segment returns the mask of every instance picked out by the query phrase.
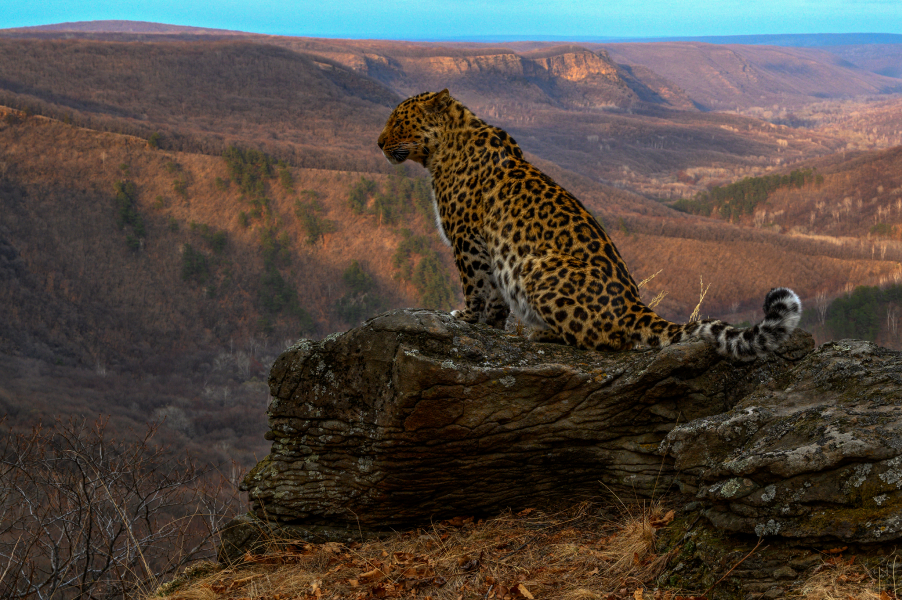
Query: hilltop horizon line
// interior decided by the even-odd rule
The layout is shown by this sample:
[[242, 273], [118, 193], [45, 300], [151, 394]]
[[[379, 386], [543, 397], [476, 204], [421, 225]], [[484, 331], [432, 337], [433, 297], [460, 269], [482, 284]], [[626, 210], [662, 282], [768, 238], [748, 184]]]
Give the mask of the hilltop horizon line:
[[92, 20], [67, 22], [0, 29], [0, 34], [33, 33], [61, 33], [65, 32], [89, 34], [124, 33], [153, 35], [182, 34], [211, 35], [242, 35], [357, 40], [369, 39], [387, 41], [433, 43], [451, 42], [488, 43], [533, 42], [635, 43], [696, 42], [724, 45], [728, 44], [809, 47], [874, 44], [902, 44], [902, 34], [877, 32], [831, 33], [772, 33], [708, 36], [659, 36], [653, 37], [578, 35], [482, 35], [416, 38], [403, 38], [368, 36], [340, 36], [305, 34], [288, 35], [172, 24], [147, 21], [119, 20]]

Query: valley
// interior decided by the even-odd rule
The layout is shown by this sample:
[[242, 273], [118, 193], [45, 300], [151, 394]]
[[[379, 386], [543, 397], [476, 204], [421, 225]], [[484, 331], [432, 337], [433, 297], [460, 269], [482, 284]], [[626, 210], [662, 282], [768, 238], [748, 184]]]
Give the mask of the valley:
[[[774, 285], [792, 286], [811, 309], [806, 322], [821, 342], [832, 335], [816, 308], [863, 285], [888, 290], [902, 281], [902, 83], [876, 57], [897, 48], [843, 50], [672, 42], [651, 44], [443, 43], [333, 40], [163, 29], [151, 32], [119, 26], [117, 31], [0, 31], [0, 340], [0, 403], [9, 419], [22, 426], [51, 415], [110, 414], [119, 428], [139, 427], [142, 419], [166, 419], [166, 442], [192, 448], [217, 465], [232, 456], [248, 467], [265, 448], [266, 373], [274, 357], [301, 337], [321, 338], [390, 308], [418, 306], [448, 310], [463, 302], [451, 254], [436, 235], [424, 170], [417, 165], [389, 166], [374, 143], [391, 109], [409, 94], [446, 87], [480, 116], [512, 133], [531, 160], [572, 192], [604, 223], [638, 281], [658, 273], [643, 290], [646, 300], [667, 292], [657, 309], [668, 319], [686, 320], [710, 283], [700, 314], [738, 322], [756, 322], [764, 294]], [[873, 340], [902, 348], [902, 339], [888, 312], [880, 313]], [[897, 310], [897, 303], [880, 300], [879, 311]]]

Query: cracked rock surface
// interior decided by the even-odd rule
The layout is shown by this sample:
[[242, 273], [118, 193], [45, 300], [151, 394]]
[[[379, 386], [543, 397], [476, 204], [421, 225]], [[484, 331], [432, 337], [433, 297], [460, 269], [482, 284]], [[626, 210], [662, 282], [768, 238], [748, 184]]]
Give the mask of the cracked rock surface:
[[888, 542], [902, 538], [902, 354], [859, 340], [844, 340], [823, 345], [790, 369], [765, 382], [723, 414], [703, 417], [674, 428], [660, 447], [681, 473], [677, 481], [683, 492], [693, 494], [705, 504], [705, 515], [717, 528], [730, 532], [803, 540], [832, 539], [858, 543]]
[[[762, 500], [774, 484], [772, 506], [784, 507], [781, 469], [794, 473], [821, 464], [852, 470], [842, 481], [857, 477], [849, 459], [822, 458], [817, 451], [779, 458], [774, 452], [798, 450], [803, 434], [793, 427], [791, 447], [776, 445], [748, 468], [735, 450], [753, 444], [770, 414], [761, 402], [771, 397], [780, 408], [792, 397], [800, 412], [817, 409], [819, 399], [805, 392], [817, 376], [833, 382], [832, 393], [842, 394], [839, 381], [853, 367], [836, 364], [836, 376], [831, 379], [825, 366], [832, 354], [814, 350], [810, 335], [797, 331], [778, 355], [750, 363], [734, 363], [719, 356], [704, 342], [681, 343], [656, 352], [598, 353], [558, 345], [538, 344], [500, 330], [459, 322], [443, 312], [405, 309], [388, 312], [351, 331], [316, 342], [302, 341], [282, 354], [271, 369], [269, 419], [272, 450], [243, 480], [255, 515], [271, 522], [316, 530], [385, 531], [460, 515], [489, 514], [560, 500], [598, 499], [612, 493], [631, 499], [665, 495], [680, 483], [688, 494], [700, 494], [712, 507], [731, 504], [709, 488], [740, 496], [766, 518], [771, 507]], [[853, 450], [878, 441], [831, 430], [817, 437]], [[894, 451], [886, 451], [865, 478], [869, 482], [892, 476]], [[756, 515], [733, 515], [726, 524], [743, 531], [769, 521]], [[873, 387], [899, 385], [875, 373]], [[659, 447], [669, 432], [663, 457]]]

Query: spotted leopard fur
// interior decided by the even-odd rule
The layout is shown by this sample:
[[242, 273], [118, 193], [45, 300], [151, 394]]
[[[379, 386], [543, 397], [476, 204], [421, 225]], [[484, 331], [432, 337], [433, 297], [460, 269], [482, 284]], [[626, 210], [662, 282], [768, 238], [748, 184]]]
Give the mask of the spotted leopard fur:
[[452, 248], [466, 299], [466, 308], [452, 313], [458, 319], [504, 327], [509, 311], [532, 330], [530, 337], [538, 341], [552, 341], [589, 349], [622, 351], [638, 343], [657, 348], [696, 337], [710, 341], [722, 355], [744, 360], [774, 352], [798, 324], [802, 306], [797, 294], [786, 288], [773, 288], [764, 299], [764, 320], [751, 328], [739, 329], [717, 320], [676, 324], [663, 319], [641, 301], [638, 288], [619, 253], [605, 231], [577, 199], [525, 159], [520, 147], [505, 131], [483, 122], [445, 90], [437, 93], [424, 93], [405, 100], [394, 110], [378, 140], [378, 146], [393, 165], [412, 159], [430, 171], [439, 232]]

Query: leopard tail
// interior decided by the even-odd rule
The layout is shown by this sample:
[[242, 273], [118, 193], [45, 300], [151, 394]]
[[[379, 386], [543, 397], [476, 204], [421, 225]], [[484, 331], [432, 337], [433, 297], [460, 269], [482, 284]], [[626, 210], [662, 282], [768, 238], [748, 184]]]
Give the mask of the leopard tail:
[[739, 360], [751, 360], [771, 354], [782, 345], [798, 325], [802, 314], [802, 305], [798, 295], [788, 288], [774, 288], [766, 296], [763, 307], [765, 316], [761, 322], [749, 328], [741, 329], [717, 320], [687, 323], [681, 326], [681, 335], [676, 335], [671, 338], [673, 342], [696, 338], [704, 339], [713, 344], [719, 354]]

